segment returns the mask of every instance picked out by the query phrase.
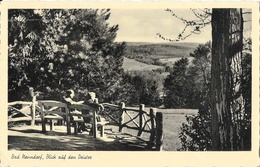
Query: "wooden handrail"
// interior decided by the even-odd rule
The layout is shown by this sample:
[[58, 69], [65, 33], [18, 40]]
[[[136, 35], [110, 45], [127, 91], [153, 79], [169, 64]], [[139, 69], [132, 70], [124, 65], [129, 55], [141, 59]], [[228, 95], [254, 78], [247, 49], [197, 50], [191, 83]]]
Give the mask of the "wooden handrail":
[[51, 100], [42, 100], [38, 101], [39, 105], [41, 102], [42, 105], [52, 107], [63, 107], [63, 108], [67, 107], [67, 104], [57, 101]]
[[[149, 148], [154, 149], [154, 145], [156, 150], [162, 150], [163, 130], [162, 113], [157, 111], [155, 108], [150, 108], [150, 110], [146, 112], [147, 108], [143, 105], [140, 105], [139, 108], [135, 107], [126, 107], [124, 102], [118, 105], [107, 103], [101, 103], [106, 108], [116, 109], [118, 113], [119, 118], [114, 118], [108, 115], [106, 115], [116, 122], [119, 127], [119, 132], [123, 132], [124, 128], [134, 129], [138, 131], [137, 136], [139, 138], [142, 136], [143, 132], [150, 133], [149, 141], [147, 142]], [[97, 124], [96, 115], [99, 108], [98, 106], [89, 105], [85, 104], [75, 104], [69, 105], [65, 103], [57, 101], [51, 100], [42, 100], [38, 101], [31, 102], [21, 101], [17, 101], [8, 103], [8, 106], [11, 106], [19, 104], [26, 105], [35, 105], [34, 109], [40, 106], [41, 111], [42, 129], [44, 133], [46, 131], [45, 122], [45, 114], [50, 113], [65, 116], [65, 120], [67, 123], [67, 133], [71, 135], [70, 118], [72, 116], [86, 117], [90, 118], [93, 117], [93, 134], [95, 138], [96, 136], [97, 128]], [[87, 110], [93, 113], [91, 115], [87, 114], [71, 113], [70, 110]], [[49, 111], [43, 112], [47, 106], [52, 107]], [[129, 115], [129, 111], [133, 112], [138, 114], [134, 116]], [[62, 112], [54, 110], [57, 108], [64, 108]], [[125, 122], [125, 116], [127, 116], [131, 119]], [[135, 125], [135, 127], [129, 126], [131, 122]], [[36, 119], [31, 118], [33, 123]], [[26, 120], [30, 120], [27, 117]], [[11, 121], [13, 119], [8, 119]], [[109, 113], [103, 112], [107, 114]]]
[[21, 105], [19, 104], [26, 105], [31, 105], [32, 103], [33, 102], [23, 101], [13, 101], [15, 102], [10, 102], [9, 101], [8, 106], [17, 105]]
[[118, 105], [107, 103], [103, 103], [101, 104], [105, 107], [109, 107], [120, 108]]

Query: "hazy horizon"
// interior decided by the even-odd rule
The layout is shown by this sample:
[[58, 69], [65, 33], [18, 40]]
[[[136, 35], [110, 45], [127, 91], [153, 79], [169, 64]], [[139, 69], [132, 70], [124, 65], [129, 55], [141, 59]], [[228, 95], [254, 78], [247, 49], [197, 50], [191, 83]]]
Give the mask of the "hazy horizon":
[[[119, 24], [119, 29], [117, 32], [117, 36], [115, 40], [117, 42], [138, 42], [161, 43], [169, 43], [169, 41], [166, 41], [160, 38], [155, 34], [159, 33], [162, 34], [165, 38], [176, 39], [180, 32], [181, 33], [185, 26], [180, 20], [172, 16], [170, 12], [168, 12], [163, 9], [111, 9], [111, 13], [110, 17], [108, 21], [110, 25], [114, 25]], [[202, 29], [201, 34], [197, 35], [194, 34], [182, 41], [176, 42], [177, 43], [182, 42], [205, 43], [211, 40], [211, 24]], [[182, 17], [187, 20], [191, 19], [195, 19], [193, 12], [189, 9], [174, 9], [174, 11], [178, 16]], [[187, 33], [192, 30], [187, 29]]]
[[[119, 29], [117, 32], [116, 42], [126, 42], [163, 43], [173, 43], [160, 38], [155, 34], [159, 33], [165, 37], [173, 40], [177, 38], [179, 34], [184, 30], [185, 24], [179, 19], [175, 17], [169, 12], [164, 9], [111, 9], [111, 15], [107, 22], [111, 25], [119, 25]], [[212, 41], [211, 30], [211, 23], [201, 30], [201, 34], [193, 34], [187, 38], [175, 43], [199, 43], [203, 44], [209, 41]], [[176, 9], [172, 8], [173, 11], [177, 16], [190, 21], [191, 20], [197, 19], [194, 14], [190, 9]], [[244, 37], [251, 37], [251, 21], [244, 23]], [[251, 20], [251, 15], [245, 15], [245, 20]], [[187, 29], [186, 35], [194, 29]], [[251, 12], [251, 9], [243, 9], [247, 12]]]

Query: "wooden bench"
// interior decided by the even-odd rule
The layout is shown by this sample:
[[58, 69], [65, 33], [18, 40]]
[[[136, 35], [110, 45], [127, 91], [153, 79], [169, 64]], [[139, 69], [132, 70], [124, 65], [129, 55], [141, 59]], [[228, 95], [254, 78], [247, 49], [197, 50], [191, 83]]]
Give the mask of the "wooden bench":
[[[71, 111], [75, 110], [80, 111], [85, 110], [89, 111], [89, 114], [81, 114], [70, 112], [69, 115], [70, 116], [74, 117], [74, 119], [70, 121], [74, 123], [74, 133], [75, 135], [78, 134], [79, 129], [78, 128], [79, 123], [84, 123], [83, 117], [88, 118], [92, 118], [92, 121], [94, 121], [89, 123], [92, 124], [93, 135], [95, 139], [97, 136], [98, 128], [100, 128], [100, 136], [103, 137], [104, 135], [104, 127], [108, 122], [103, 120], [99, 121], [97, 121], [97, 112], [99, 109], [98, 107], [94, 107], [89, 105], [81, 104], [71, 104], [73, 105], [69, 105], [69, 110]], [[77, 117], [81, 117], [82, 118], [77, 118]]]
[[67, 123], [67, 133], [70, 134], [70, 130], [68, 125], [70, 121], [68, 115], [69, 115], [69, 111], [67, 107], [67, 104], [57, 101], [45, 100], [41, 101], [38, 102], [38, 103], [40, 107], [41, 115], [42, 131], [43, 133], [46, 132], [46, 124], [47, 120], [50, 120], [50, 130], [53, 130], [54, 123], [53, 120], [65, 120]]
[[[71, 133], [71, 123], [73, 123], [74, 127], [74, 135], [78, 134], [78, 127], [79, 123], [84, 123], [83, 117], [85, 117], [92, 118], [93, 122], [91, 122], [93, 130], [93, 135], [95, 139], [97, 136], [98, 129], [100, 126], [100, 136], [103, 137], [104, 135], [104, 127], [108, 122], [104, 121], [98, 122], [96, 118], [97, 118], [97, 112], [99, 109], [98, 107], [94, 107], [89, 105], [81, 104], [76, 104], [68, 105], [68, 104], [57, 101], [45, 100], [43, 100], [38, 102], [38, 103], [40, 107], [41, 114], [42, 130], [43, 133], [46, 132], [46, 124], [48, 119], [50, 122], [50, 130], [53, 130], [54, 124], [53, 120], [63, 120], [66, 122], [67, 130], [67, 134], [70, 135]], [[85, 110], [89, 111], [89, 114], [73, 113], [74, 110], [79, 110], [77, 111]], [[81, 117], [81, 119], [75, 119], [71, 120], [70, 117], [78, 118], [76, 117]]]
[[[85, 123], [83, 119], [82, 117], [82, 119], [78, 118], [79, 119], [75, 119], [70, 122], [73, 122], [74, 132], [75, 136], [76, 135], [79, 133], [79, 129], [77, 128], [79, 128], [79, 124], [84, 123]], [[110, 122], [107, 121], [97, 121], [97, 126], [96, 124], [97, 130], [97, 132], [99, 128], [100, 130], [100, 137], [103, 137], [104, 135], [104, 126]], [[93, 125], [93, 123], [89, 123], [92, 125]], [[94, 136], [95, 138], [95, 134], [93, 134]], [[93, 129], [93, 126], [92, 127]]]

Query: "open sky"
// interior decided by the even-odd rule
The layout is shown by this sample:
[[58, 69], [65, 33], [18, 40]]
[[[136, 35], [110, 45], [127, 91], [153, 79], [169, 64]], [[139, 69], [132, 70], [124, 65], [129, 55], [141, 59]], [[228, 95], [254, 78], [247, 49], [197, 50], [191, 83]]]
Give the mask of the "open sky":
[[[124, 41], [129, 42], [151, 42], [156, 43], [169, 42], [160, 38], [155, 34], [160, 33], [166, 38], [175, 39], [178, 35], [183, 29], [185, 25], [181, 20], [176, 18], [172, 16], [172, 14], [164, 9], [160, 8], [160, 9], [156, 8], [152, 9], [111, 9], [111, 15], [108, 21], [111, 25], [119, 24], [119, 31], [117, 32], [117, 36], [116, 41], [120, 42]], [[205, 43], [211, 40], [211, 24], [202, 29], [202, 31], [199, 35], [195, 34], [180, 42], [188, 42]], [[180, 17], [187, 20], [192, 20], [196, 18], [192, 11], [189, 9], [172, 9], [175, 14]], [[246, 36], [251, 35], [251, 29], [243, 34]], [[246, 23], [245, 28], [251, 27], [251, 23]], [[187, 35], [191, 30], [192, 29], [187, 29]], [[243, 17], [249, 17], [248, 15]]]
[[[119, 24], [119, 32], [118, 30], [116, 41], [139, 42], [155, 42], [153, 43], [169, 42], [160, 38], [155, 34], [159, 33], [162, 34], [165, 38], [175, 39], [178, 35], [183, 29], [185, 25], [178, 19], [172, 16], [170, 12], [168, 12], [163, 9], [111, 9], [111, 15], [108, 21], [112, 25]], [[209, 25], [202, 30], [201, 34], [197, 35], [193, 35], [181, 42], [193, 42], [204, 43], [211, 40], [211, 26]], [[194, 18], [194, 15], [190, 9], [173, 9], [174, 13], [183, 18], [189, 20]], [[187, 33], [190, 31], [192, 30], [188, 30]]]

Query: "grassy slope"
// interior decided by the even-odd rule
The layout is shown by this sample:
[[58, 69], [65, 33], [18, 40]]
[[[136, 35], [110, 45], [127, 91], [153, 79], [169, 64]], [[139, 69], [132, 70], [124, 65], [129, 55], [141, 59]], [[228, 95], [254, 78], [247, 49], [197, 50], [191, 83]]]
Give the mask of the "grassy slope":
[[190, 46], [188, 47], [196, 48], [199, 44], [200, 43], [185, 42], [173, 42], [157, 43], [141, 42], [127, 42], [128, 47], [129, 46], [133, 46], [148, 45], [165, 45], [180, 46]]
[[161, 66], [151, 65], [150, 65], [143, 63], [137, 61], [133, 59], [131, 59], [124, 57], [123, 68], [126, 70], [135, 70], [146, 71], [144, 70], [152, 71], [150, 70], [161, 68]]
[[133, 49], [142, 50], [148, 50], [153, 49], [154, 51], [154, 53], [152, 53], [151, 57], [156, 58], [168, 58], [185, 57], [189, 57], [190, 53], [200, 44], [196, 43], [156, 43], [158, 44], [152, 43], [127, 43], [127, 45], [126, 49], [129, 50]]
[[181, 132], [181, 128], [183, 123], [187, 123], [185, 115], [196, 115], [198, 112], [198, 110], [192, 109], [158, 109], [159, 112], [160, 110], [163, 114], [163, 135], [164, 140], [163, 141], [163, 150], [168, 151], [177, 151], [177, 149], [181, 148], [181, 143], [179, 138], [179, 133]]
[[[158, 58], [164, 63], [170, 62], [173, 63], [178, 60], [182, 57], [185, 57], [192, 58], [189, 56], [191, 52], [193, 52], [195, 48], [200, 44], [196, 43], [161, 43], [157, 44], [153, 43], [131, 42], [128, 42], [127, 44], [127, 48], [125, 48], [129, 51], [132, 49], [138, 49], [142, 50], [142, 49], [146, 50], [153, 49], [156, 51], [149, 57], [153, 58]], [[124, 58], [123, 68], [126, 70], [140, 70], [140, 71], [157, 69], [161, 67], [160, 66], [152, 65], [150, 65], [133, 60], [135, 59]]]

